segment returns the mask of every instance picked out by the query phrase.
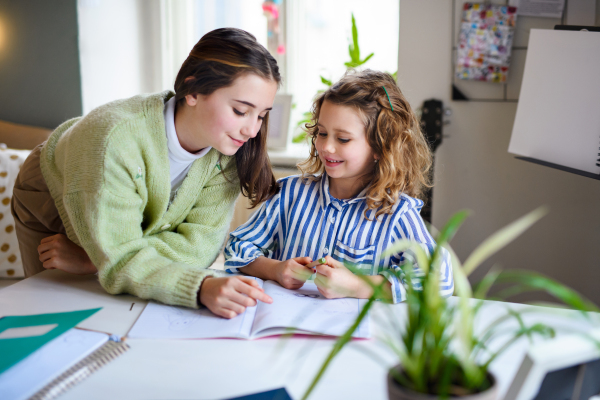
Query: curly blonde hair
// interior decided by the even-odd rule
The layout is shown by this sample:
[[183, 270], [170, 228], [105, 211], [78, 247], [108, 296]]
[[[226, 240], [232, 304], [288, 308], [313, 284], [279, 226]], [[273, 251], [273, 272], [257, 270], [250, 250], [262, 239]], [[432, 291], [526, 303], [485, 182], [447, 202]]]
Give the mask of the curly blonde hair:
[[308, 159], [298, 164], [304, 179], [315, 180], [324, 172], [324, 166], [319, 157], [315, 145], [318, 134], [317, 124], [319, 119], [320, 111], [324, 101], [354, 108], [365, 124], [367, 141], [378, 159], [370, 180], [371, 184], [366, 194], [367, 202], [366, 218], [368, 210], [376, 210], [376, 217], [382, 214], [391, 212], [401, 193], [417, 198], [421, 197], [425, 188], [431, 188], [430, 170], [432, 163], [432, 155], [428, 144], [421, 131], [419, 121], [391, 74], [367, 69], [359, 72], [350, 70], [336, 83], [324, 92], [318, 95], [313, 104], [311, 122], [305, 125], [308, 137], [311, 144], [310, 155]]

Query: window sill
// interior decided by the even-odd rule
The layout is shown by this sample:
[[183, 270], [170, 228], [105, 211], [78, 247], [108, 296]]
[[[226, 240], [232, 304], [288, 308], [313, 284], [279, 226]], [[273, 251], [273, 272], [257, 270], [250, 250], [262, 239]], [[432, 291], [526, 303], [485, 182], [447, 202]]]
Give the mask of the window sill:
[[295, 168], [298, 163], [303, 161], [307, 159], [310, 153], [310, 147], [306, 144], [295, 144], [291, 143], [293, 144], [288, 144], [286, 150], [268, 150], [268, 153], [272, 166], [276, 167], [280, 167]]

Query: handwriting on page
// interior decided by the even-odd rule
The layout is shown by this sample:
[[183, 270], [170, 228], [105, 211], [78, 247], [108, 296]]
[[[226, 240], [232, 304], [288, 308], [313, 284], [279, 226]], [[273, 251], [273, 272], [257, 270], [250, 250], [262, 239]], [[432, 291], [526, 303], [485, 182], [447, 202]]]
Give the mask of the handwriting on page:
[[274, 282], [268, 281], [264, 285], [265, 293], [269, 294], [275, 301], [271, 304], [261, 304], [257, 311], [253, 328], [253, 332], [262, 332], [269, 331], [275, 328], [292, 328], [302, 332], [309, 332], [330, 335], [341, 335], [353, 322], [360, 311], [362, 303], [357, 298], [327, 299], [322, 296], [313, 282], [306, 282], [303, 287], [297, 290], [286, 289]]

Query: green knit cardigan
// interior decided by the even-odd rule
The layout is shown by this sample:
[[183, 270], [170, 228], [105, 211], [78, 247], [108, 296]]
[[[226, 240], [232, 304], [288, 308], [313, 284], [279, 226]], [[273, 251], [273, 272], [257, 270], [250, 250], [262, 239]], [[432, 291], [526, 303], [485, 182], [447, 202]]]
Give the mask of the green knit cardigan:
[[224, 242], [233, 213], [234, 203], [240, 192], [234, 158], [222, 155], [214, 149], [193, 163], [173, 202], [169, 204], [171, 190], [167, 141], [163, 113], [165, 103], [174, 93], [168, 92], [138, 96], [109, 103], [92, 111], [88, 115], [65, 122], [54, 131], [41, 152], [41, 169], [70, 240], [84, 248], [98, 271], [99, 282], [110, 294], [129, 293], [145, 299], [152, 299], [168, 304], [197, 308], [197, 293], [204, 277], [219, 274], [207, 269], [215, 260]]

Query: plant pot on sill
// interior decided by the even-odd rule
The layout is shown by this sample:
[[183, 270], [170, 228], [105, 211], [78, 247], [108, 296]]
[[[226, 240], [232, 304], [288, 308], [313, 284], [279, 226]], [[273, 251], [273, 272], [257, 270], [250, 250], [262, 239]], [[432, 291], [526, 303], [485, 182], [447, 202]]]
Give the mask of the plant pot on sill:
[[[391, 400], [437, 400], [439, 397], [435, 395], [426, 394], [415, 392], [402, 386], [396, 382], [391, 373], [388, 373], [387, 378], [388, 398]], [[492, 382], [492, 386], [487, 390], [483, 392], [459, 397], [450, 397], [450, 399], [463, 400], [496, 400], [498, 387], [497, 382], [493, 375], [487, 373]], [[392, 368], [401, 373], [402, 373], [400, 366]]]

